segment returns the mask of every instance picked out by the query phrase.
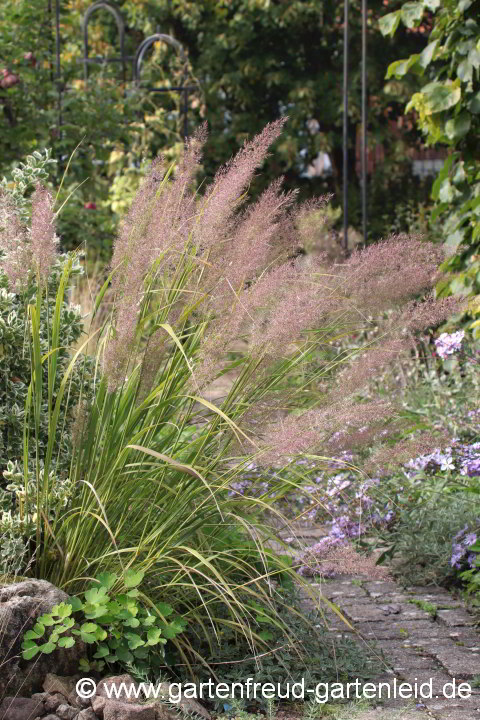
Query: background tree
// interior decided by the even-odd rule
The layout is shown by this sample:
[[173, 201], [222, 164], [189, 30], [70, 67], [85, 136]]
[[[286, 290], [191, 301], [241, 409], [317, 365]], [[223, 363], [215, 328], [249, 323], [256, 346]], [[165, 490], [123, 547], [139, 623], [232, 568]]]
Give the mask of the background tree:
[[437, 288], [440, 294], [455, 294], [471, 298], [468, 325], [476, 338], [480, 338], [480, 153], [478, 146], [480, 120], [480, 2], [472, 0], [423, 0], [418, 2], [409, 2], [383, 18], [380, 24], [383, 34], [393, 36], [402, 22], [406, 27], [415, 27], [428, 18], [432, 25], [429, 42], [423, 51], [389, 65], [387, 76], [403, 81], [413, 73], [422, 80], [422, 88], [410, 96], [405, 112], [414, 111], [416, 121], [428, 144], [448, 146], [449, 154], [433, 186], [432, 195], [434, 207], [430, 217], [431, 228], [443, 239], [451, 254], [445, 265], [451, 276]]
[[[284, 113], [290, 117], [284, 136], [276, 145], [261, 176], [254, 181], [249, 192], [254, 198], [272, 178], [284, 173], [287, 188], [299, 188], [301, 198], [333, 191], [337, 208], [342, 196], [342, 108], [343, 6], [333, 0], [179, 0], [160, 2], [145, 0], [117, 0], [126, 22], [126, 53], [132, 55], [140, 41], [158, 28], [175, 36], [189, 52], [190, 82], [199, 88], [190, 94], [190, 130], [207, 119], [211, 132], [203, 163], [207, 176], [236, 152], [247, 137], [251, 137], [267, 123]], [[64, 187], [65, 196], [79, 186], [60, 220], [59, 231], [67, 248], [82, 237], [95, 249], [108, 253], [118, 217], [126, 208], [141, 176], [141, 159], [162, 151], [173, 157], [182, 152], [177, 95], [153, 96], [132, 87], [130, 68], [125, 86], [119, 78], [119, 65], [89, 66], [91, 80], [86, 88], [83, 78], [81, 19], [91, 0], [63, 0], [61, 7], [61, 78], [55, 78], [53, 20], [46, 0], [6, 0], [3, 7], [5, 32], [0, 41], [0, 57], [6, 72], [0, 92], [4, 109], [0, 151], [3, 173], [21, 157], [38, 148], [53, 145], [60, 169], [80, 141], [76, 162]], [[380, 0], [371, 0], [368, 19], [369, 145], [382, 151], [374, 172], [369, 178], [369, 237], [374, 240], [388, 232], [388, 228], [407, 229], [407, 221], [397, 207], [399, 200], [415, 202], [428, 196], [421, 182], [413, 179], [407, 150], [420, 137], [413, 127], [391, 132], [402, 121], [404, 95], [392, 83], [385, 89], [383, 80], [387, 64], [402, 54], [421, 52], [426, 42], [422, 35], [401, 30], [387, 46], [378, 28], [378, 18], [390, 9]], [[350, 59], [351, 77], [349, 97], [350, 224], [360, 226], [359, 182], [355, 171], [357, 138], [360, 125], [360, 21], [361, 0], [351, 0], [350, 27]], [[119, 55], [113, 16], [101, 10], [88, 27], [92, 55]], [[180, 70], [173, 52], [161, 45], [155, 47], [145, 69], [146, 79], [159, 85], [176, 84]], [[309, 167], [321, 152], [329, 155], [332, 171], [308, 177]], [[58, 89], [63, 88], [62, 131], [58, 132]]]

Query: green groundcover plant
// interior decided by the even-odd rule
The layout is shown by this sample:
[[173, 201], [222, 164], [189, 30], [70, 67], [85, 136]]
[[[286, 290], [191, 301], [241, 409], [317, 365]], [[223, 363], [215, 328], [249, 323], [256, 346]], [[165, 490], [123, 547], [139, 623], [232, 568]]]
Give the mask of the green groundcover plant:
[[[91, 663], [86, 657], [80, 660], [80, 669], [87, 672], [93, 669], [101, 671], [106, 663], [110, 665], [118, 663], [128, 666], [134, 665], [137, 673], [157, 671], [162, 655], [156, 651], [158, 645], [164, 645], [185, 629], [186, 623], [182, 617], [170, 617], [174, 609], [166, 603], [159, 603], [153, 608], [146, 608], [140, 600], [138, 587], [143, 579], [143, 571], [127, 570], [121, 579], [112, 573], [101, 573], [83, 594], [83, 600], [74, 595], [67, 603], [56, 604], [50, 612], [37, 618], [33, 628], [25, 633], [23, 645], [23, 659], [32, 660], [38, 653], [49, 654], [59, 647], [71, 648], [78, 639], [89, 646], [94, 644], [95, 650]], [[120, 586], [121, 592], [115, 592], [115, 586]], [[47, 635], [46, 628], [51, 628], [51, 632]], [[75, 615], [80, 621], [75, 623]]]
[[[325, 205], [323, 199], [295, 205], [295, 192], [282, 192], [281, 181], [274, 181], [251, 207], [242, 208], [248, 186], [285, 122], [282, 118], [267, 127], [222, 168], [201, 197], [193, 185], [206, 135], [204, 127], [189, 141], [179, 167], [166, 167], [160, 159], [153, 163], [120, 229], [108, 275], [93, 305], [92, 320], [105, 319], [74, 347], [77, 335], [64, 338], [61, 329], [70, 325], [64, 299], [74, 276], [76, 254], [57, 258], [55, 224], [60, 211], [47, 190], [38, 184], [33, 195], [31, 221], [26, 223], [7, 190], [2, 194], [1, 263], [8, 289], [25, 305], [25, 343], [30, 361], [30, 376], [24, 402], [21, 471], [9, 491], [24, 552], [16, 570], [50, 580], [75, 596], [101, 573], [142, 573], [141, 596], [143, 605], [158, 614], [158, 603], [166, 603], [203, 637], [226, 626], [252, 646], [268, 644], [268, 636], [252, 624], [260, 605], [273, 624], [284, 627], [275, 608], [276, 587], [295, 572], [290, 558], [273, 549], [277, 526], [285, 522], [273, 504], [298, 482], [281, 472], [272, 487], [254, 497], [231, 490], [252, 461], [279, 468], [289, 467], [297, 456], [335, 453], [354, 438], [380, 435], [394, 408], [384, 400], [361, 401], [356, 394], [373, 373], [395, 358], [410, 353], [418, 331], [451, 312], [451, 302], [422, 297], [436, 279], [442, 250], [418, 239], [399, 236], [356, 253], [339, 267], [319, 258], [309, 263], [296, 256], [310, 230], [305, 218]], [[354, 352], [341, 352], [331, 358], [331, 342], [353, 331], [364, 316], [386, 306], [393, 308], [379, 338]], [[307, 405], [304, 387], [287, 380], [317, 348], [329, 350], [315, 373], [327, 383], [321, 401]], [[171, 638], [183, 662], [190, 663], [197, 653], [185, 632]], [[68, 435], [68, 470], [62, 478], [56, 471], [63, 435]], [[82, 350], [96, 339], [98, 352], [92, 362]], [[215, 404], [210, 389], [228, 378]], [[75, 391], [78, 372], [89, 384]], [[67, 477], [70, 488], [67, 499], [59, 492]], [[49, 428], [44, 445], [42, 427]]]

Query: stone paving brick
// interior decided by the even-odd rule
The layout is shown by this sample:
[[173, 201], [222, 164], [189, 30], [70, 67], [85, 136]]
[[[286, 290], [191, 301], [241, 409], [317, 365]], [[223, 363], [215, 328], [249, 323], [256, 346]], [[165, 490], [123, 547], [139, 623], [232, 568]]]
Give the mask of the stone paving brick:
[[409, 641], [426, 636], [431, 643], [433, 637], [434, 638], [442, 635], [442, 630], [433, 622], [429, 620], [416, 620], [402, 622], [400, 619], [396, 622], [391, 621], [375, 622], [356, 622], [356, 626], [362, 634], [369, 638], [373, 637], [384, 640], [398, 640]]
[[434, 656], [446, 669], [452, 677], [470, 679], [480, 674], [480, 653], [474, 653], [467, 648], [460, 648], [456, 646], [450, 647], [444, 646], [433, 652]]
[[[401, 615], [393, 614], [389, 615], [381, 606], [370, 602], [369, 604], [362, 604], [356, 603], [352, 605], [349, 605], [342, 603], [341, 607], [345, 612], [346, 616], [354, 622], [363, 622], [368, 621], [372, 622], [376, 621], [381, 622], [385, 622], [387, 618], [392, 617], [392, 623], [398, 621]], [[406, 616], [405, 621], [406, 622], [410, 619]], [[413, 620], [418, 618], [410, 618]]]
[[360, 586], [349, 581], [328, 581], [330, 582], [312, 583], [313, 586], [320, 588], [323, 595], [329, 599], [335, 597], [356, 598], [368, 598], [366, 591]]
[[[413, 668], [401, 673], [406, 682], [418, 687], [423, 686], [423, 691], [424, 695], [428, 695], [430, 687], [434, 697], [444, 700], [443, 691], [446, 684], [451, 683], [452, 679], [449, 674], [442, 669], [434, 669], [430, 668], [425, 670]], [[428, 706], [428, 699], [423, 700]]]
[[407, 648], [402, 648], [396, 651], [393, 651], [387, 647], [382, 648], [386, 651], [388, 650], [388, 657], [392, 662], [393, 669], [398, 672], [403, 671], [420, 670], [428, 670], [432, 671], [436, 670], [431, 657], [427, 655], [421, 655], [412, 651]]
[[453, 609], [451, 610], [439, 610], [437, 613], [437, 619], [444, 624], [450, 627], [469, 626], [474, 625], [474, 621], [472, 616], [462, 609]]
[[363, 586], [372, 597], [376, 597], [393, 592], [398, 592], [399, 588], [395, 582], [389, 581], [371, 581], [362, 583]]
[[480, 634], [472, 628], [452, 628], [447, 631], [446, 637], [450, 638], [456, 645], [462, 645], [472, 648], [477, 647], [480, 652]]
[[438, 714], [436, 712], [434, 717], [438, 720], [479, 720], [480, 716], [480, 713], [472, 714], [460, 708], [454, 708]]

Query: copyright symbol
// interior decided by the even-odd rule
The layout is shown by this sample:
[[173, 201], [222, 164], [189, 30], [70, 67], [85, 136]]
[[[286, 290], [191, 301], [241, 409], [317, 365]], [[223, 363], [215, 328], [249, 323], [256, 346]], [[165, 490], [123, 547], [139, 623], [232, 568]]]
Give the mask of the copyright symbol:
[[76, 684], [76, 692], [79, 697], [83, 699], [90, 699], [95, 695], [96, 691], [96, 685], [95, 681], [89, 678], [81, 678]]

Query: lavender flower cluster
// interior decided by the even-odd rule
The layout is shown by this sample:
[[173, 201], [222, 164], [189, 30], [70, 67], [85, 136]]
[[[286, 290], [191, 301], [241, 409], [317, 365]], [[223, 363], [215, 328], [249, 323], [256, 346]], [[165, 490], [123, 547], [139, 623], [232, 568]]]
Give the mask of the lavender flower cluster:
[[[282, 511], [290, 517], [311, 523], [317, 521], [328, 527], [326, 535], [310, 547], [298, 554], [299, 574], [306, 575], [320, 573], [327, 577], [330, 566], [324, 562], [327, 555], [335, 548], [346, 547], [351, 540], [357, 540], [373, 529], [387, 528], [397, 519], [391, 500], [385, 500], [385, 494], [379, 491], [385, 480], [376, 477], [359, 480], [359, 476], [351, 467], [354, 457], [345, 451], [339, 459], [330, 461], [324, 469], [320, 470], [307, 460], [298, 460], [295, 464], [311, 472], [309, 484], [302, 487], [304, 492], [291, 492], [282, 502]], [[455, 472], [465, 477], [480, 476], [480, 442], [463, 443], [456, 439], [449, 447], [416, 457], [405, 464], [403, 470], [404, 476], [414, 482], [423, 482], [426, 475], [441, 472]], [[278, 471], [266, 471], [252, 463], [247, 469], [248, 474], [232, 485], [229, 492], [230, 496], [268, 493], [270, 476], [278, 479]], [[459, 569], [467, 564], [472, 568], [476, 567], [477, 553], [472, 548], [477, 541], [477, 532], [467, 526], [453, 538], [452, 567]], [[286, 542], [294, 542], [294, 538], [287, 538]]]
[[461, 330], [450, 334], [444, 332], [435, 340], [435, 344], [437, 353], [442, 359], [446, 359], [448, 355], [460, 350], [465, 334], [463, 330]]
[[[480, 559], [480, 551], [475, 551], [473, 547], [477, 542], [477, 532], [472, 532], [467, 524], [463, 529], [454, 536], [452, 544], [452, 555], [450, 561], [451, 566], [457, 569], [461, 569], [463, 564], [467, 563], [471, 569], [478, 567], [477, 560]], [[480, 527], [480, 518], [477, 521]]]
[[409, 461], [406, 466], [406, 474], [411, 478], [415, 477], [419, 472], [455, 471], [464, 476], [474, 477], [480, 474], [480, 442], [469, 444], [461, 443], [457, 440], [451, 446], [441, 450], [437, 448], [432, 452], [418, 457]]

